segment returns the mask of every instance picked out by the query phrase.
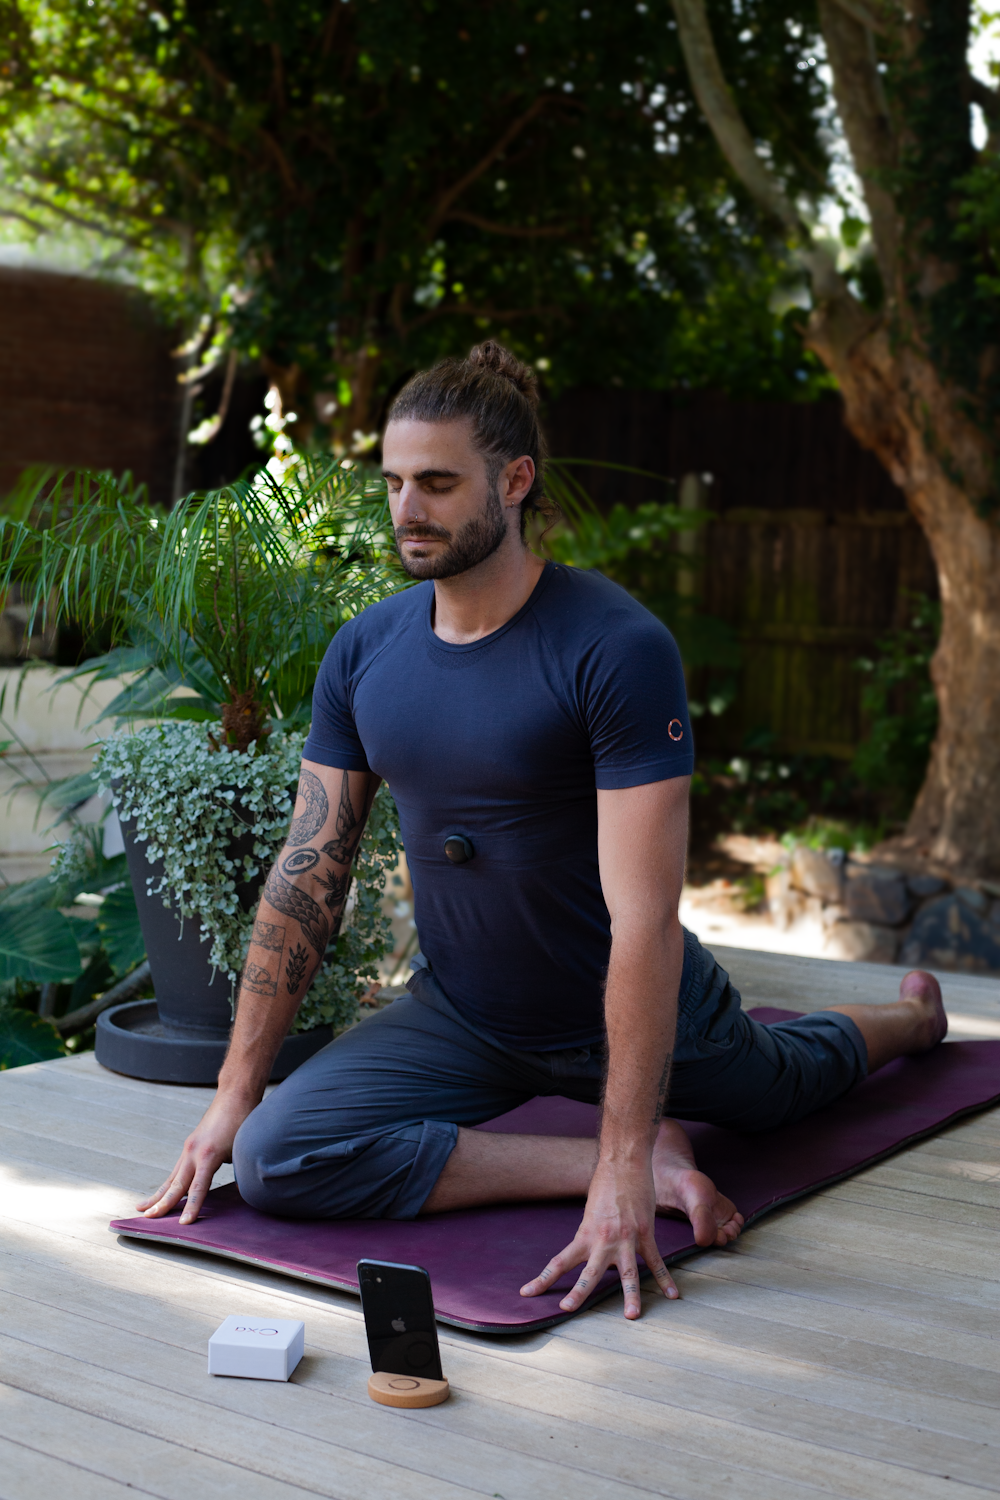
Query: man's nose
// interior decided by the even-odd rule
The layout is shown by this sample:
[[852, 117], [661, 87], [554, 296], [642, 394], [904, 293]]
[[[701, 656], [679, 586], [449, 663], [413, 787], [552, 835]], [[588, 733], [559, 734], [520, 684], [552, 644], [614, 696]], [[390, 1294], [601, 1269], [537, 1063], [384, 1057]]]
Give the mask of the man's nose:
[[410, 524], [426, 519], [426, 510], [423, 504], [423, 498], [419, 485], [412, 482], [404, 481], [396, 497], [394, 521], [397, 526]]

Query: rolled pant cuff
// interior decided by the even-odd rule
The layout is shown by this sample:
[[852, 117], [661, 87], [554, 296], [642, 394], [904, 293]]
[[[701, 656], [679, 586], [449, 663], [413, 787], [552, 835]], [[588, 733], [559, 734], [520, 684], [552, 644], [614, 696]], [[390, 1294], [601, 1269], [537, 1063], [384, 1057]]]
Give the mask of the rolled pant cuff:
[[400, 1220], [413, 1219], [418, 1215], [441, 1174], [457, 1142], [458, 1126], [452, 1123], [428, 1119], [423, 1125], [420, 1142], [405, 1184], [385, 1217]]

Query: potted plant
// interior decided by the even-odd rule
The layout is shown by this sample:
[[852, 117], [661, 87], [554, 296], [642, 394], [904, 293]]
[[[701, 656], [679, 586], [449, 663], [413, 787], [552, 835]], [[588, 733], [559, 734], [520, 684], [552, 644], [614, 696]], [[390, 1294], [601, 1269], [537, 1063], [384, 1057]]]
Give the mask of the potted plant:
[[[168, 513], [150, 504], [142, 491], [105, 475], [34, 476], [0, 526], [0, 590], [16, 579], [33, 612], [51, 626], [66, 618], [111, 630], [111, 651], [83, 663], [71, 676], [127, 679], [123, 690], [103, 714], [127, 729], [108, 738], [97, 755], [95, 777], [119, 810], [127, 860], [157, 998], [106, 1011], [98, 1023], [97, 1057], [120, 1071], [175, 1081], [212, 1082], [225, 1052], [235, 991], [259, 890], [292, 818], [299, 760], [311, 711], [311, 690], [325, 647], [342, 621], [405, 582], [387, 545], [385, 486], [341, 465], [300, 460], [278, 480], [267, 471], [217, 491], [190, 495]], [[300, 1009], [275, 1070], [280, 1077], [358, 1015], [357, 1000], [375, 977], [388, 932], [379, 897], [400, 850], [395, 807], [383, 787], [357, 858], [348, 915]], [[63, 879], [80, 855], [71, 839], [57, 860], [55, 875]]]

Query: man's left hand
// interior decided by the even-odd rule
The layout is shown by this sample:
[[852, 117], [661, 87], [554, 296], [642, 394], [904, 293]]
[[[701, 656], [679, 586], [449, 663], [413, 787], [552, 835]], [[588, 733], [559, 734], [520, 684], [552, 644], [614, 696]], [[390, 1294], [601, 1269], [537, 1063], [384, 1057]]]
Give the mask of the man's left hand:
[[541, 1274], [520, 1289], [523, 1296], [536, 1296], [551, 1286], [563, 1273], [585, 1261], [584, 1268], [573, 1288], [561, 1299], [560, 1308], [566, 1312], [576, 1312], [610, 1266], [616, 1266], [623, 1286], [625, 1318], [636, 1319], [642, 1314], [637, 1258], [640, 1254], [665, 1296], [676, 1299], [679, 1293], [657, 1247], [654, 1233], [656, 1206], [651, 1163], [647, 1161], [624, 1165], [599, 1161], [591, 1182], [584, 1215], [574, 1240], [549, 1262]]

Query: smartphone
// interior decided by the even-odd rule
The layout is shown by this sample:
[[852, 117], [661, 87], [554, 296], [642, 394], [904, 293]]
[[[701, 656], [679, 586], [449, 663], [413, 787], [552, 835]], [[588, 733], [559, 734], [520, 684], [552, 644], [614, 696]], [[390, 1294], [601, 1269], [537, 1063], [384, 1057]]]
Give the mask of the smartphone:
[[357, 1267], [362, 1303], [373, 1371], [443, 1380], [429, 1275], [422, 1267], [372, 1260], [360, 1260]]

